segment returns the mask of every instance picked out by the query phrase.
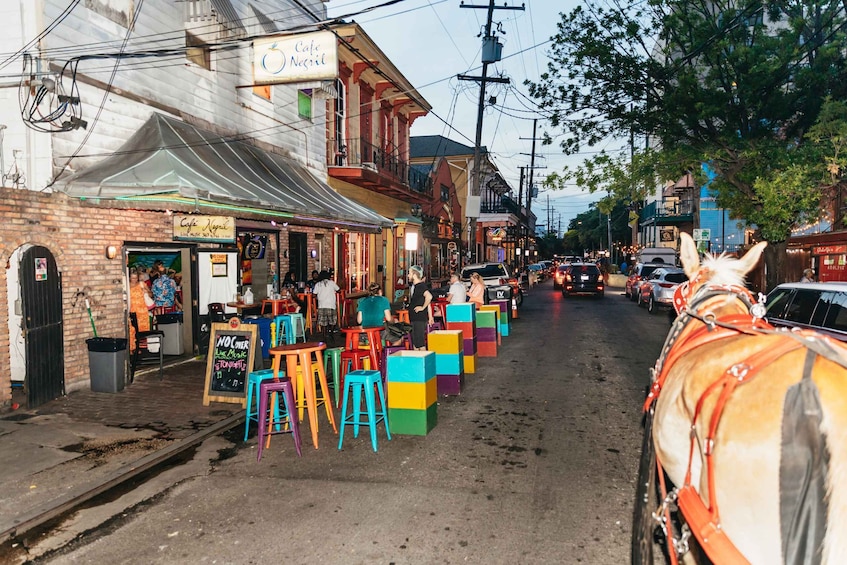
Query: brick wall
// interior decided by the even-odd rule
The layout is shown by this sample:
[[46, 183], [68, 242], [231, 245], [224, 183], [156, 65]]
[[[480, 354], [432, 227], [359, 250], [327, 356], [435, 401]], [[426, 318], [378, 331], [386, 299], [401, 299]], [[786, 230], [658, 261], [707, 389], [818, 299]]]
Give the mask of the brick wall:
[[[157, 212], [100, 208], [69, 198], [62, 194], [0, 188], [0, 212], [4, 220], [1, 227], [0, 258], [7, 266], [13, 252], [24, 244], [44, 246], [52, 252], [62, 277], [65, 372], [66, 389], [70, 391], [88, 385], [88, 357], [85, 340], [93, 335], [84, 300], [89, 299], [98, 335], [112, 337], [126, 337], [124, 282], [123, 262], [119, 259], [107, 260], [104, 249], [109, 245], [121, 246], [125, 240], [159, 242], [172, 242], [172, 226], [170, 216]], [[0, 409], [9, 404], [11, 395], [8, 319], [0, 325]], [[8, 312], [6, 268], [0, 272], [0, 311]]]

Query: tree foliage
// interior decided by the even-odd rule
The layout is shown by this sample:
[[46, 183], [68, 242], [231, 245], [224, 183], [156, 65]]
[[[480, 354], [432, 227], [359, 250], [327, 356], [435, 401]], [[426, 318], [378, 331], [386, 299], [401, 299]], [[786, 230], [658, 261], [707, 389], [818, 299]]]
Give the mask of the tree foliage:
[[561, 15], [546, 72], [528, 87], [546, 113], [552, 115], [550, 141], [557, 140], [566, 154], [608, 139], [632, 137], [649, 141], [632, 155], [597, 154], [578, 169], [550, 178], [552, 186], [569, 179], [588, 189], [608, 191], [624, 200], [640, 201], [659, 184], [677, 179], [687, 171], [698, 173], [705, 162], [718, 174], [711, 184], [719, 205], [760, 228], [761, 235], [772, 242], [785, 242], [796, 219], [818, 217], [824, 188], [840, 182], [847, 142], [845, 108], [827, 100], [847, 100], [847, 53], [845, 5], [835, 1], [674, 0], [641, 2], [602, 4], [592, 1]]

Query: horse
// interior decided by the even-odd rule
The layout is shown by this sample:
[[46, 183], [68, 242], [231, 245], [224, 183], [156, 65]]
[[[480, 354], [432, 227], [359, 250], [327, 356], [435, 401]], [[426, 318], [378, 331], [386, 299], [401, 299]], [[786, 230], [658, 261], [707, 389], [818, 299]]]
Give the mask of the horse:
[[[645, 407], [652, 415], [652, 445], [659, 468], [659, 484], [667, 477], [675, 488], [663, 499], [657, 520], [668, 524], [669, 508], [676, 504], [704, 553], [715, 563], [777, 564], [782, 563], [847, 563], [847, 345], [811, 331], [792, 331], [774, 328], [763, 319], [765, 309], [744, 286], [744, 277], [758, 262], [767, 242], [756, 244], [741, 258], [706, 255], [702, 263], [692, 238], [681, 233], [681, 262], [689, 280], [680, 286], [674, 301], [679, 312], [655, 368]], [[669, 553], [676, 553], [677, 545], [676, 541], [667, 545]]]

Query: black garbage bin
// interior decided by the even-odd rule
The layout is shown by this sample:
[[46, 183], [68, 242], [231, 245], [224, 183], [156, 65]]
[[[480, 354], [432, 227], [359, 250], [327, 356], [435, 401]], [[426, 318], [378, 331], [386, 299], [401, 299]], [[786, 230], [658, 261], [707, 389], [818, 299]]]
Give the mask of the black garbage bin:
[[98, 337], [85, 340], [88, 347], [91, 391], [115, 393], [124, 389], [126, 378], [127, 354], [127, 339], [121, 338], [113, 338]]

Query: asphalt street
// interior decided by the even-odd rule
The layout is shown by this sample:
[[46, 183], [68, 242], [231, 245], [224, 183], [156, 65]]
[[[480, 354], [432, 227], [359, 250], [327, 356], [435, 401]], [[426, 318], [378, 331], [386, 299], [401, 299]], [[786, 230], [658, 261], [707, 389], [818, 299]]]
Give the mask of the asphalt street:
[[666, 315], [652, 316], [623, 297], [622, 289], [610, 288], [603, 299], [581, 297], [563, 298], [548, 281], [530, 293], [496, 359], [480, 359], [461, 396], [439, 398], [437, 426], [425, 437], [396, 435], [389, 442], [380, 428], [378, 453], [372, 452], [366, 432], [356, 439], [348, 432], [341, 452], [325, 419], [320, 422], [321, 446], [316, 451], [304, 437], [303, 458], [297, 458], [290, 437], [276, 436], [260, 462], [256, 461], [256, 437], [242, 443], [240, 431], [209, 440], [179, 474], [157, 476], [158, 486], [106, 522], [43, 560], [52, 563], [559, 563], [617, 564], [629, 562], [630, 528], [641, 437], [641, 405], [650, 369], [658, 354], [669, 324]]

